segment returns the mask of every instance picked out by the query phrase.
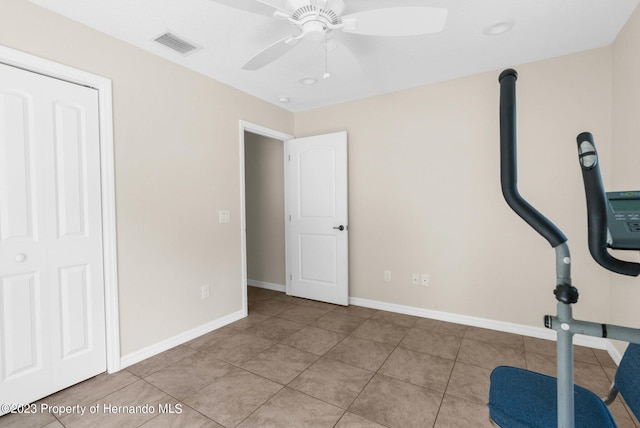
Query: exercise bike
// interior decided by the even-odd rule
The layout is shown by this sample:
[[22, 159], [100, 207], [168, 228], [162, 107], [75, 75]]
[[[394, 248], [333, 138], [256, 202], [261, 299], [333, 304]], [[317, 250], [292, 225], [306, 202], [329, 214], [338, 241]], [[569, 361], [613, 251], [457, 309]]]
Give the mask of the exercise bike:
[[[563, 428], [586, 427], [603, 428], [617, 426], [607, 406], [620, 393], [636, 417], [640, 417], [640, 329], [576, 320], [572, 316], [572, 305], [578, 302], [579, 292], [571, 283], [571, 259], [566, 237], [561, 230], [523, 198], [517, 188], [516, 123], [516, 100], [515, 91], [517, 72], [509, 68], [500, 74], [500, 129], [501, 183], [503, 195], [509, 206], [538, 233], [544, 237], [555, 250], [557, 280], [554, 294], [557, 301], [557, 315], [544, 317], [544, 327], [557, 331], [557, 378], [514, 367], [500, 366], [492, 371], [488, 408], [492, 422], [503, 428], [559, 427]], [[627, 250], [640, 250], [640, 191], [604, 192], [594, 140], [590, 133], [584, 132], [577, 136], [578, 156], [583, 178], [587, 205], [589, 250], [595, 261], [603, 267], [618, 274], [636, 276], [640, 275], [640, 264], [617, 259], [608, 252], [608, 248]], [[615, 380], [608, 397], [604, 401], [592, 392], [574, 384], [573, 338], [575, 334], [615, 339], [630, 342], [616, 373]]]

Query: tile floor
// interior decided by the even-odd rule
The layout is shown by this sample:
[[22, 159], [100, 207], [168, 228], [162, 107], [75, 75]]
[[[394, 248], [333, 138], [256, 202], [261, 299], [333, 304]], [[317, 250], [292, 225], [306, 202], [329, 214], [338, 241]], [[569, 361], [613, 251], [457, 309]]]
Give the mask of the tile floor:
[[[277, 292], [249, 287], [249, 317], [110, 375], [103, 374], [41, 400], [35, 405], [62, 406], [87, 405], [86, 415], [46, 413], [0, 416], [0, 427], [220, 427], [438, 427], [490, 427], [487, 408], [490, 370], [501, 364], [523, 367], [553, 375], [555, 371], [555, 342], [354, 306], [344, 307], [290, 297]], [[615, 371], [615, 364], [605, 351], [576, 347], [575, 381], [604, 396]], [[611, 407], [620, 427], [638, 427], [624, 404], [618, 401]], [[140, 406], [131, 413], [121, 413], [128, 406]], [[181, 413], [161, 413], [159, 406]], [[95, 406], [96, 414], [90, 414], [88, 406]]]

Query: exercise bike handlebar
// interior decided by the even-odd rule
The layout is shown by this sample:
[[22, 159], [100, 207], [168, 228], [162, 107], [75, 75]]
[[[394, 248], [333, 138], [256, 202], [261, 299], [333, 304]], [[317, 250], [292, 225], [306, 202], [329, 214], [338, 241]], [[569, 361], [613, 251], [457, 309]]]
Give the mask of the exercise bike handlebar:
[[513, 211], [517, 214], [535, 230], [546, 239], [553, 248], [567, 241], [566, 236], [548, 219], [524, 199], [519, 193], [517, 186], [517, 151], [515, 85], [517, 78], [517, 72], [512, 69], [506, 69], [499, 75], [500, 89], [500, 131], [501, 185], [504, 198]]
[[637, 277], [640, 273], [640, 264], [617, 259], [610, 255], [607, 249], [607, 199], [600, 172], [597, 152], [592, 134], [588, 132], [583, 132], [577, 136], [577, 140], [579, 156], [586, 196], [588, 220], [588, 244], [590, 252], [595, 261], [608, 270], [621, 274]]

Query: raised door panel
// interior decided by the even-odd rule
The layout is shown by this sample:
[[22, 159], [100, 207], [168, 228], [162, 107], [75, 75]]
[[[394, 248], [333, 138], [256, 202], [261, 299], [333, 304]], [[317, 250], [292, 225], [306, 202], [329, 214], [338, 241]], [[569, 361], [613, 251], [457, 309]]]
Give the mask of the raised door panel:
[[87, 171], [86, 148], [87, 139], [84, 127], [85, 117], [85, 110], [82, 106], [58, 102], [54, 102], [55, 148], [55, 157], [58, 233], [58, 239], [74, 236], [89, 236], [86, 229], [88, 212], [87, 201], [87, 186], [86, 177]]
[[4, 275], [0, 281], [0, 385], [0, 403], [12, 403], [15, 397], [27, 397], [33, 393], [42, 394], [47, 392], [51, 365], [48, 356], [49, 349], [44, 340], [48, 332], [42, 330], [47, 328], [47, 324], [42, 322], [47, 316], [47, 310], [43, 306], [43, 292], [40, 276], [36, 271], [14, 275]]
[[336, 155], [334, 147], [319, 147], [303, 151], [298, 155], [299, 159], [299, 217], [306, 219], [334, 219], [336, 216], [335, 171], [335, 159]]
[[6, 241], [10, 239], [35, 239], [34, 199], [35, 195], [35, 183], [33, 171], [31, 119], [32, 105], [30, 98], [24, 94], [12, 91], [4, 91], [0, 96], [0, 241]]

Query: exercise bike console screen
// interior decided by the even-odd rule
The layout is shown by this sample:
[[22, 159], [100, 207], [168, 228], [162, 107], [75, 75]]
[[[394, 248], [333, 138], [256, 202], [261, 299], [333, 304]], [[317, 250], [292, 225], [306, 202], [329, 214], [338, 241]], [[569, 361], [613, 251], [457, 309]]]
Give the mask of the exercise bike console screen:
[[630, 250], [640, 250], [640, 191], [626, 191], [624, 192], [606, 192], [608, 202], [607, 207], [607, 223], [610, 235], [607, 243], [610, 248]]

